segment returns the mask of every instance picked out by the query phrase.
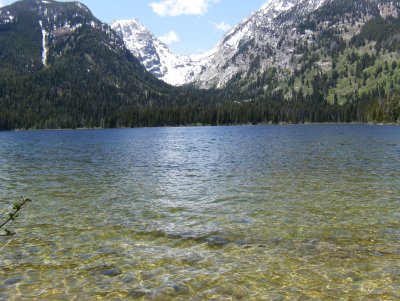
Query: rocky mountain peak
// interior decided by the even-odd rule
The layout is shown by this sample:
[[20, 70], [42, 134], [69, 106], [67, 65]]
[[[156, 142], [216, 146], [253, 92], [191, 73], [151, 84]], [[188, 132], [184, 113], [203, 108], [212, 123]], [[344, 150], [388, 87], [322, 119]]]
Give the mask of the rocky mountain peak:
[[272, 18], [273, 17], [277, 17], [282, 12], [290, 10], [292, 8], [302, 0], [271, 0], [267, 2], [261, 7], [260, 12], [264, 14], [270, 14]]
[[121, 20], [113, 22], [111, 26], [124, 41], [127, 48], [139, 59], [146, 69], [158, 78], [172, 85], [183, 85], [191, 82], [195, 76], [200, 73], [205, 62], [211, 54], [207, 53], [199, 55], [188, 56], [184, 55], [179, 55], [172, 53], [168, 46], [155, 37], [153, 33], [143, 25], [136, 19], [130, 20]]
[[[113, 22], [111, 26], [124, 41], [127, 47], [133, 54], [135, 56], [143, 60], [143, 64], [144, 63], [148, 62], [147, 67], [145, 63], [144, 65], [148, 68], [150, 67], [149, 63], [154, 64], [159, 64], [158, 58], [156, 54], [157, 51], [154, 42], [156, 39], [154, 35], [144, 26], [136, 19], [132, 19], [130, 20], [120, 20]], [[152, 62], [148, 61], [149, 58], [154, 55], [156, 56]], [[156, 70], [151, 70], [154, 72]]]

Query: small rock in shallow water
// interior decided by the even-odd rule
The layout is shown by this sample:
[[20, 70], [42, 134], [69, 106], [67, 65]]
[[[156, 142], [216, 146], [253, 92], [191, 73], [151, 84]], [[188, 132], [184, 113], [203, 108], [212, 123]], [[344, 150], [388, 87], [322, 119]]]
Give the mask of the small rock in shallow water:
[[229, 241], [224, 238], [220, 236], [212, 236], [205, 239], [208, 244], [209, 245], [215, 247], [222, 247], [229, 243]]
[[187, 286], [183, 285], [176, 284], [174, 285], [173, 286], [174, 291], [184, 294], [189, 293], [189, 288]]
[[127, 296], [131, 298], [140, 298], [145, 296], [149, 294], [145, 291], [138, 289], [133, 289], [129, 291]]
[[19, 276], [11, 278], [10, 278], [5, 281], [4, 284], [7, 285], [13, 285], [18, 283], [22, 281], [23, 279], [23, 277]]
[[120, 270], [115, 268], [111, 268], [111, 269], [104, 270], [100, 273], [105, 276], [113, 277], [117, 276], [121, 274], [121, 271]]
[[124, 276], [122, 280], [124, 284], [125, 283], [132, 283], [138, 280], [137, 279], [137, 278], [133, 276], [127, 275], [129, 276]]

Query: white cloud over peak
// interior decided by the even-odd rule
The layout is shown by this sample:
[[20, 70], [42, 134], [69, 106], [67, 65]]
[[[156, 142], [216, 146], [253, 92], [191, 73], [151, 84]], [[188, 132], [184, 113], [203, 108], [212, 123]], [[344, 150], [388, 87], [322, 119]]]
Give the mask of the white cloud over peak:
[[1, 1], [0, 2], [0, 7], [3, 7], [3, 5]]
[[176, 32], [172, 31], [168, 32], [170, 33], [164, 35], [158, 38], [162, 41], [162, 42], [168, 45], [171, 45], [169, 44], [180, 42], [180, 38]]
[[232, 26], [229, 24], [224, 22], [220, 22], [218, 23], [214, 23], [215, 28], [221, 31], [226, 32], [231, 29]]
[[205, 14], [208, 10], [210, 5], [218, 2], [222, 0], [162, 0], [158, 2], [154, 2], [150, 3], [154, 13], [160, 16], [169, 16], [190, 15], [200, 15]]

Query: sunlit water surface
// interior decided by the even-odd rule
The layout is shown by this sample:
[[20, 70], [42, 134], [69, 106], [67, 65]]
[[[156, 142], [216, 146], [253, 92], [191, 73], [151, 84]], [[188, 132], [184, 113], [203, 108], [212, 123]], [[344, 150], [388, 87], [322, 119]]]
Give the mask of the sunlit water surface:
[[[18, 234], [0, 253], [0, 300], [310, 300], [343, 299], [400, 300], [400, 128], [388, 126], [316, 126], [222, 127], [137, 129], [127, 130], [67, 131], [0, 133], [0, 211], [5, 215], [21, 193], [34, 199], [10, 228]], [[1, 248], [9, 238], [0, 238]]]

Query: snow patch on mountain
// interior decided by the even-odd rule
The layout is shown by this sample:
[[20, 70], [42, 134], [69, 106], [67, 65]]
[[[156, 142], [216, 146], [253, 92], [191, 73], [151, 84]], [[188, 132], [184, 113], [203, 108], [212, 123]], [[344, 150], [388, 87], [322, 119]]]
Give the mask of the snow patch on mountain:
[[[10, 11], [6, 10], [4, 10], [4, 11], [0, 9], [0, 24], [7, 24], [11, 23], [15, 20], [15, 16], [10, 13]], [[2, 7], [0, 2], [0, 8]]]
[[45, 29], [43, 27], [43, 23], [40, 19], [39, 24], [40, 25], [42, 32], [42, 62], [45, 67], [47, 67], [48, 48], [47, 45], [47, 33]]
[[383, 18], [393, 17], [398, 19], [399, 13], [396, 6], [393, 2], [389, 2], [384, 4], [379, 4], [380, 14]]
[[271, 0], [264, 4], [261, 8], [259, 12], [260, 12], [266, 15], [269, 15], [269, 17], [274, 18], [278, 16], [281, 13], [289, 10], [300, 1], [290, 0]]

